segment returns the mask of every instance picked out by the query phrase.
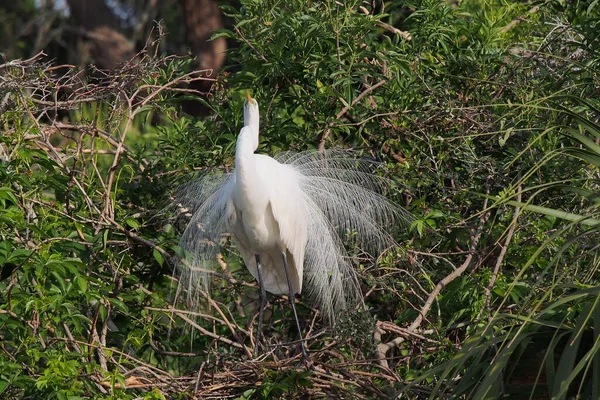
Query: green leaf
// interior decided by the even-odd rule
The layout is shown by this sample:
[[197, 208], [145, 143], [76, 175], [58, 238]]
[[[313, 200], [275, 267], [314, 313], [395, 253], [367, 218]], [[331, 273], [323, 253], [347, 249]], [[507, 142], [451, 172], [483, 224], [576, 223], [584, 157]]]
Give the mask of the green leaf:
[[210, 38], [209, 40], [211, 41], [216, 40], [216, 39], [222, 37], [229, 38], [233, 38], [237, 35], [232, 31], [227, 29], [218, 29], [220, 30], [215, 30], [213, 34]]
[[81, 293], [86, 293], [88, 288], [88, 283], [86, 279], [80, 276], [79, 276], [75, 278], [75, 280]]
[[126, 304], [121, 300], [116, 298], [109, 298], [109, 301], [115, 308], [124, 313], [126, 313], [128, 312], [128, 308]]
[[19, 204], [15, 195], [12, 189], [8, 187], [4, 186], [0, 188], [0, 199], [3, 199], [11, 201], [14, 205], [18, 205]]
[[134, 229], [136, 229], [140, 226], [139, 225], [138, 221], [132, 218], [126, 218], [125, 221], [128, 226]]
[[153, 249], [153, 256], [160, 266], [163, 266], [164, 262], [164, 258], [162, 254], [156, 249]]

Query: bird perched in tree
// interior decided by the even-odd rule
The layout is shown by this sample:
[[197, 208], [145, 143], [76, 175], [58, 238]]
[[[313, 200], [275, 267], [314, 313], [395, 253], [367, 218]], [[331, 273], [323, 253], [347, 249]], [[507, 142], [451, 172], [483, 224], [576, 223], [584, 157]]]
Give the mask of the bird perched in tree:
[[227, 174], [208, 174], [185, 185], [177, 199], [193, 213], [180, 243], [187, 254], [187, 261], [182, 267], [181, 283], [193, 302], [197, 296], [197, 291], [207, 280], [206, 272], [214, 268], [216, 256], [225, 233], [230, 235], [246, 266], [259, 285], [260, 306], [255, 355], [260, 341], [261, 327], [267, 292], [287, 295], [291, 304], [300, 336], [303, 358], [308, 357], [302, 337], [294, 300], [296, 294], [302, 294], [319, 309], [326, 321], [333, 324], [343, 311], [355, 306], [363, 300], [356, 274], [343, 244], [342, 237], [349, 232], [355, 232], [356, 245], [371, 253], [379, 252], [394, 243], [386, 229], [399, 223], [408, 223], [411, 219], [410, 214], [389, 201], [381, 194], [385, 181], [372, 173], [375, 162], [359, 158], [351, 151], [337, 150], [284, 153], [275, 158], [255, 153], [259, 144], [259, 109], [257, 101], [247, 93], [244, 109], [244, 124], [237, 139], [234, 171]]

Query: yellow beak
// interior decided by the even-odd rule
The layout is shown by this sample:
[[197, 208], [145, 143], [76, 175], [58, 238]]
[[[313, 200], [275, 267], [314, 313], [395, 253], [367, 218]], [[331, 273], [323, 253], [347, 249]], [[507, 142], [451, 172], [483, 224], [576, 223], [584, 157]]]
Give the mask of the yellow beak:
[[252, 98], [249, 91], [247, 91], [246, 94], [247, 99], [248, 103], [252, 103]]

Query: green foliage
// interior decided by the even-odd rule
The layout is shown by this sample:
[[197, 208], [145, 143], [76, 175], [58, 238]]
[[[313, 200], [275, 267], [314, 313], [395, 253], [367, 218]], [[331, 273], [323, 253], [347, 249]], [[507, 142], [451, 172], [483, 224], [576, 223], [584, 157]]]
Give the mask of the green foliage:
[[[177, 84], [189, 78], [190, 60], [150, 56], [103, 77], [91, 76], [74, 85], [75, 69], [60, 77], [46, 65], [31, 61], [0, 66], [0, 291], [0, 396], [10, 398], [184, 398], [206, 394], [245, 398], [312, 396], [385, 398], [405, 394], [414, 398], [498, 398], [502, 396], [598, 397], [598, 273], [598, 169], [600, 165], [598, 83], [598, 5], [552, 0], [533, 10], [521, 2], [467, 0], [455, 5], [440, 1], [388, 2], [369, 10], [364, 2], [271, 1], [244, 1], [239, 9], [223, 6], [235, 27], [215, 33], [234, 43], [227, 66], [208, 97], [200, 100]], [[227, 245], [222, 261], [228, 269], [217, 275], [211, 299], [194, 316], [178, 301], [172, 269], [178, 258], [178, 238], [185, 221], [169, 204], [170, 190], [208, 168], [231, 169], [246, 89], [261, 103], [261, 153], [334, 146], [352, 147], [382, 161], [381, 173], [392, 183], [388, 195], [418, 215], [410, 232], [393, 232], [402, 246], [371, 260], [350, 247], [360, 273], [368, 308], [347, 316], [335, 330], [324, 330], [311, 308], [299, 306], [304, 328], [313, 334], [308, 344], [317, 369], [308, 373], [290, 366], [293, 353], [294, 327], [284, 301], [275, 300], [267, 335], [274, 349], [262, 361], [248, 361], [254, 317], [251, 302], [256, 290], [237, 253]], [[194, 99], [212, 110], [208, 117], [196, 118], [181, 113], [179, 102]], [[392, 342], [385, 355], [389, 370], [377, 366], [378, 348]]]
[[[162, 308], [166, 306], [172, 289], [163, 253], [141, 248], [142, 239], [159, 241], [164, 248], [171, 250], [176, 242], [175, 232], [167, 226], [156, 229], [146, 208], [163, 200], [149, 195], [150, 182], [144, 172], [144, 159], [149, 153], [143, 145], [137, 150], [127, 149], [116, 169], [103, 150], [115, 148], [115, 138], [127, 135], [138, 141], [144, 139], [147, 146], [152, 140], [152, 126], [146, 125], [151, 103], [129, 110], [120, 107], [118, 98], [112, 96], [113, 106], [82, 105], [71, 111], [73, 127], [64, 127], [64, 136], [50, 136], [48, 129], [54, 122], [36, 104], [37, 97], [29, 97], [24, 91], [10, 92], [5, 97], [15, 102], [16, 108], [0, 116], [5, 132], [0, 139], [6, 157], [0, 163], [0, 229], [2, 236], [0, 247], [1, 282], [0, 323], [2, 335], [2, 391], [7, 397], [84, 398], [106, 384], [114, 388], [126, 380], [119, 366], [131, 364], [133, 354], [156, 366], [162, 365], [166, 358], [156, 355], [147, 343], [155, 335], [167, 335], [169, 328], [159, 313], [148, 311], [146, 307]], [[148, 76], [138, 76], [149, 83], [160, 84], [160, 80], [152, 81], [157, 65], [149, 60], [135, 71], [141, 74], [143, 66], [148, 67]], [[34, 66], [29, 72], [43, 76], [45, 66]], [[188, 368], [184, 363], [169, 368], [184, 371]], [[133, 237], [140, 238], [137, 245], [127, 240]], [[36, 113], [41, 116], [41, 122], [31, 117]], [[109, 191], [107, 184], [112, 178], [114, 185]]]

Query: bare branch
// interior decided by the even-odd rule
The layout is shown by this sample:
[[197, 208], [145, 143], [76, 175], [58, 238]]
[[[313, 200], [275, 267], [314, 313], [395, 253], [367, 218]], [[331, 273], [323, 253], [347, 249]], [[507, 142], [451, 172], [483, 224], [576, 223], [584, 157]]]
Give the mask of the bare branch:
[[[463, 274], [467, 269], [472, 261], [484, 227], [489, 218], [490, 212], [487, 207], [488, 199], [486, 198], [483, 205], [483, 210], [481, 214], [476, 232], [472, 236], [468, 254], [460, 267], [454, 270], [436, 284], [435, 288], [430, 293], [426, 301], [419, 311], [419, 315], [407, 329], [402, 333], [409, 332], [414, 332], [418, 329], [425, 318], [428, 314], [434, 302], [441, 291], [451, 282]], [[405, 336], [399, 336], [386, 343], [381, 343], [381, 335], [383, 330], [383, 326], [379, 325], [375, 333], [375, 339], [380, 342], [377, 347], [377, 357], [381, 366], [388, 367], [387, 358], [387, 353], [392, 349], [398, 347], [398, 345], [405, 341]]]

